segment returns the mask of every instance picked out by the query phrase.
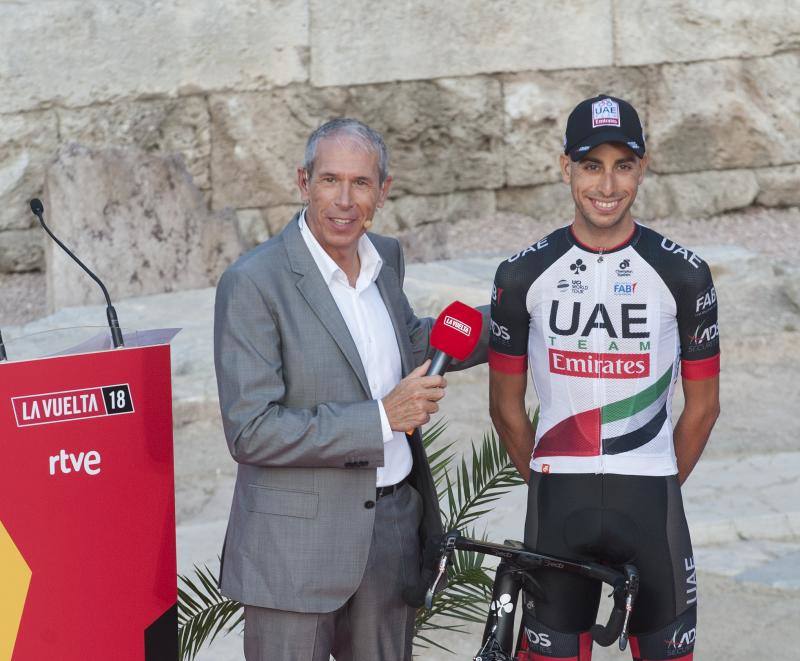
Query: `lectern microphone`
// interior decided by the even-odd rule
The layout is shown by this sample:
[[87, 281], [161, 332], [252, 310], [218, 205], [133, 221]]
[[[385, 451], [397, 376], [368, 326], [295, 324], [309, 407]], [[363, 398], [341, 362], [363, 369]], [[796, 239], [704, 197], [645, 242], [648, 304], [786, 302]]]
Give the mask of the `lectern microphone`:
[[55, 236], [45, 223], [43, 216], [44, 208], [42, 202], [37, 198], [30, 200], [30, 208], [33, 213], [38, 219], [44, 230], [100, 287], [104, 295], [107, 306], [107, 316], [114, 348], [118, 348], [124, 346], [123, 337], [119, 324], [116, 312], [111, 303], [110, 297], [105, 286], [99, 278], [76, 256]]

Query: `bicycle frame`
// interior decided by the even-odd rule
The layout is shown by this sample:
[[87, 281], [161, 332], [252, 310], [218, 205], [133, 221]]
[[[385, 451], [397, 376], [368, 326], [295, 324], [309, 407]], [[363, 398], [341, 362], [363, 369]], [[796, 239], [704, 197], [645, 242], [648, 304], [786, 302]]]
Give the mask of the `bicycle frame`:
[[597, 563], [569, 560], [528, 550], [518, 541], [507, 540], [504, 545], [467, 538], [456, 532], [451, 532], [444, 537], [438, 575], [426, 594], [426, 607], [431, 607], [436, 587], [446, 572], [446, 568], [455, 550], [471, 551], [500, 558], [492, 593], [492, 603], [483, 636], [482, 651], [505, 653], [510, 658], [514, 648], [514, 618], [512, 614], [517, 602], [519, 593], [531, 570], [547, 568], [570, 572], [601, 581], [613, 588], [614, 606], [606, 626], [594, 625], [591, 630], [592, 639], [602, 646], [608, 646], [618, 639], [620, 651], [627, 647], [629, 620], [638, 590], [638, 570], [632, 565], [625, 565], [619, 569]]

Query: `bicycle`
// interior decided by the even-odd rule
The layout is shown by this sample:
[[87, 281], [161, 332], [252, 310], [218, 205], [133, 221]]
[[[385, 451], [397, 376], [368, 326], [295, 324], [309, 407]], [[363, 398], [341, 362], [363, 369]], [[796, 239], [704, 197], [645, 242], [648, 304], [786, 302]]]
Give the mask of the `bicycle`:
[[618, 568], [591, 562], [569, 560], [527, 550], [519, 541], [507, 540], [504, 545], [471, 539], [455, 531], [444, 536], [441, 546], [441, 557], [438, 564], [438, 573], [425, 594], [425, 607], [431, 609], [437, 586], [445, 575], [449, 563], [455, 550], [471, 551], [500, 558], [493, 587], [491, 607], [488, 614], [481, 647], [472, 661], [514, 661], [514, 610], [522, 587], [541, 598], [541, 591], [530, 571], [542, 568], [547, 568], [570, 572], [601, 581], [611, 586], [614, 604], [606, 625], [595, 624], [591, 629], [592, 640], [605, 648], [618, 639], [620, 650], [626, 650], [628, 639], [628, 627], [639, 586], [639, 575], [635, 565], [627, 564]]

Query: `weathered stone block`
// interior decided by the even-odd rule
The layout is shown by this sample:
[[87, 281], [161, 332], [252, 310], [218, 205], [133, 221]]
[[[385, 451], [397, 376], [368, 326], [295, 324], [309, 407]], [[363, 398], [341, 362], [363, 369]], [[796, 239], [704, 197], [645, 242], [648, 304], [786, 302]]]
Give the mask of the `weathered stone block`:
[[778, 165], [796, 162], [800, 149], [800, 87], [797, 83], [800, 69], [800, 54], [790, 53], [768, 58], [706, 62], [684, 65], [666, 65], [655, 71], [650, 93], [648, 146], [651, 152], [653, 168], [658, 172], [679, 172]]
[[648, 174], [640, 188], [634, 207], [635, 216], [646, 222], [648, 218], [661, 218], [674, 217], [685, 218], [709, 216], [747, 207], [753, 204], [760, 189], [754, 173], [749, 170], [726, 170], [683, 174], [663, 175]]
[[0, 113], [32, 108], [53, 101], [69, 106], [80, 106], [125, 97], [225, 89], [256, 89], [307, 80], [308, 36], [308, 0], [239, 0], [232, 2], [205, 0], [86, 2], [82, 0], [51, 1], [0, 3], [0, 44], [4, 44], [7, 56], [0, 59]]
[[184, 157], [188, 170], [199, 188], [206, 189], [210, 187], [210, 118], [205, 99], [196, 95], [174, 99], [163, 99], [140, 101], [127, 101], [78, 109], [58, 109], [60, 139], [63, 143], [74, 142], [96, 149], [130, 146], [137, 146], [145, 151], [163, 154], [180, 153]]
[[563, 149], [563, 140], [568, 115], [581, 100], [603, 93], [626, 99], [636, 107], [646, 127], [646, 79], [643, 72], [633, 69], [595, 69], [590, 72], [585, 70], [505, 75], [503, 82], [505, 121], [505, 169], [507, 185], [515, 187], [560, 181], [558, 158]]
[[238, 209], [236, 212], [238, 231], [243, 243], [247, 247], [253, 247], [268, 239], [270, 235], [263, 209]]
[[617, 65], [640, 65], [656, 63], [762, 56], [797, 48], [800, 43], [800, 5], [796, 2], [754, 2], [750, 0], [640, 0], [634, 3], [617, 0], [615, 35]]
[[502, 102], [499, 82], [490, 78], [444, 80], [332, 89], [316, 89], [305, 86], [295, 86], [266, 93], [212, 96], [210, 103], [212, 122], [212, 171], [215, 207], [230, 206], [249, 208], [268, 207], [299, 202], [295, 172], [302, 161], [304, 146], [309, 134], [324, 121], [337, 116], [352, 116], [363, 120], [383, 134], [391, 152], [390, 170], [394, 176], [393, 196], [409, 193], [420, 195], [448, 193], [457, 190], [499, 188], [503, 183], [502, 154]]
[[344, 114], [344, 105], [347, 95], [344, 90], [316, 90], [304, 86], [275, 90], [270, 92], [211, 96], [209, 105], [212, 121], [212, 153], [213, 207], [259, 208], [301, 202], [296, 183], [296, 169], [302, 162], [305, 143], [310, 133], [326, 119]]
[[545, 69], [549, 70], [612, 65], [612, 0], [566, 0], [555, 3], [534, 3], [523, 0], [488, 2], [481, 0], [423, 0], [413, 3], [348, 3], [346, 13], [339, 4], [328, 0], [310, 0], [312, 49], [311, 78], [314, 85], [343, 85], [470, 75], [484, 73]]
[[263, 209], [240, 209], [236, 211], [239, 234], [245, 246], [254, 247], [283, 230], [286, 225], [301, 208], [299, 205], [284, 205]]
[[0, 232], [0, 273], [14, 273], [41, 270], [44, 265], [44, 255], [42, 245], [42, 238], [43, 230], [34, 229], [25, 230], [12, 230]]
[[574, 206], [569, 186], [563, 183], [554, 183], [532, 187], [510, 188], [500, 190], [496, 193], [498, 210], [524, 214], [539, 220], [550, 220], [553, 224], [553, 228], [571, 222], [574, 216]]
[[[241, 251], [233, 212], [211, 215], [205, 207], [202, 194], [194, 185], [180, 157], [152, 155], [133, 148], [126, 149], [92, 150], [73, 144], [64, 148], [48, 171], [45, 189], [47, 218], [55, 233], [104, 279], [114, 298], [202, 287], [214, 284], [221, 272]], [[48, 303], [51, 309], [97, 301], [100, 295], [95, 284], [61, 251], [47, 244]]]
[[272, 207], [264, 210], [264, 217], [271, 237], [281, 232], [298, 211], [302, 208], [300, 204], [292, 204], [290, 205], [281, 205], [276, 207]]
[[771, 207], [800, 206], [800, 165], [792, 165], [783, 167], [762, 169], [755, 171], [760, 191], [756, 200], [758, 204]]
[[56, 154], [58, 141], [56, 116], [52, 111], [3, 116], [0, 120], [0, 231], [7, 229], [24, 229], [36, 222], [28, 206], [29, 199], [41, 195], [42, 186], [46, 165]]
[[493, 214], [496, 208], [494, 190], [478, 190], [476, 191], [459, 192], [443, 195], [419, 196], [409, 195], [387, 200], [383, 209], [376, 214], [375, 231], [382, 233], [392, 233], [426, 224], [441, 222], [450, 223], [466, 218], [476, 218]]

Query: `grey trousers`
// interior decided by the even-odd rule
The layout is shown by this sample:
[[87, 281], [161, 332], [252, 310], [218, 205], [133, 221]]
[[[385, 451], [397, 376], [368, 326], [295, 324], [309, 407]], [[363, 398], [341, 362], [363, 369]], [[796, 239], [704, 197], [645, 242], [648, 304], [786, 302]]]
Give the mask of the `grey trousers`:
[[330, 613], [298, 613], [249, 606], [245, 606], [244, 649], [246, 661], [328, 661], [331, 655], [338, 661], [411, 661], [415, 609], [406, 606], [401, 597], [401, 589], [419, 573], [420, 554], [418, 528], [422, 514], [421, 496], [409, 485], [405, 485], [392, 494], [377, 500], [374, 531], [365, 571], [357, 590], [339, 609]]

